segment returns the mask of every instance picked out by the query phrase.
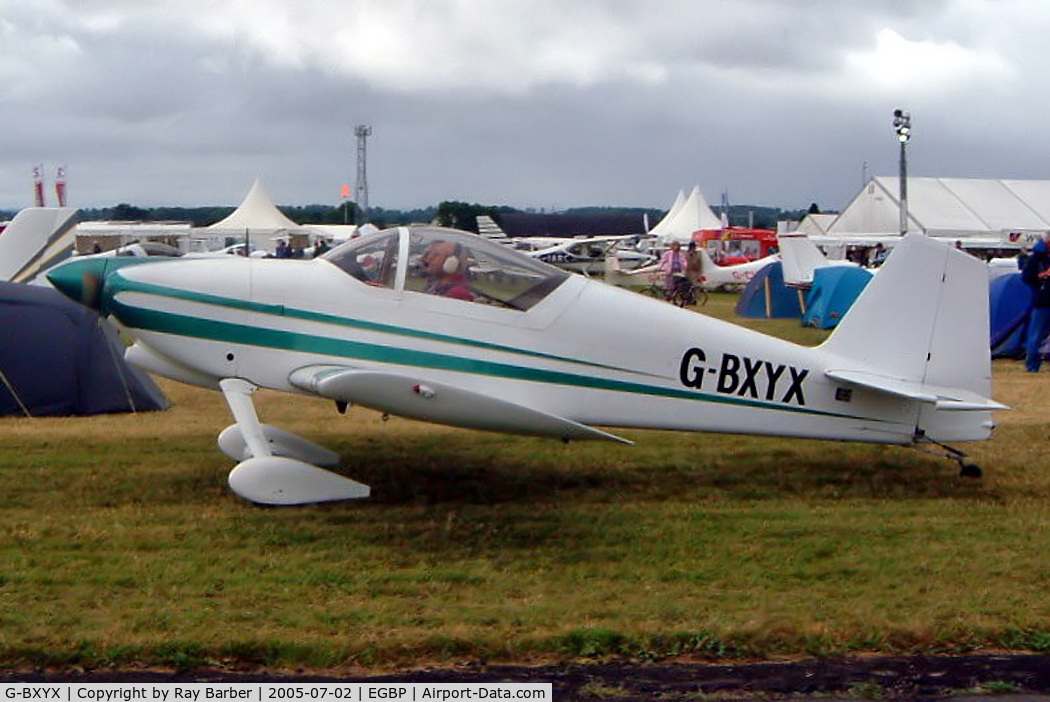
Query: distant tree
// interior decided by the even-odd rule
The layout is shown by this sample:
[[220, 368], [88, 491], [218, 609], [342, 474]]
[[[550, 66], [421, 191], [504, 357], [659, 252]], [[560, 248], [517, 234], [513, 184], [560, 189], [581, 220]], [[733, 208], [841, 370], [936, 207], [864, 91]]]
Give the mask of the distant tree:
[[814, 202], [810, 205], [807, 214], [820, 214], [821, 212], [818, 204]]
[[[431, 223], [476, 232], [478, 215], [487, 215], [502, 225], [501, 214], [522, 212], [526, 210], [503, 205], [494, 206], [454, 201], [445, 201], [436, 206], [405, 210], [370, 207], [364, 220], [380, 228], [411, 224]], [[124, 203], [111, 208], [81, 208], [80, 220], [175, 221], [189, 222], [195, 227], [209, 226], [228, 216], [235, 208], [231, 206], [167, 207], [143, 208]], [[346, 202], [335, 206], [320, 204], [297, 206], [280, 206], [280, 210], [293, 221], [303, 224], [354, 224], [357, 212], [355, 202]], [[774, 207], [750, 205], [731, 205], [727, 213], [731, 226], [749, 226], [772, 229], [780, 219], [800, 220], [808, 210], [784, 210]], [[657, 209], [591, 206], [565, 209], [565, 214], [648, 214], [652, 226], [666, 214]], [[814, 202], [808, 209], [809, 213], [820, 212], [818, 205]], [[12, 217], [17, 213], [11, 212], [6, 218]], [[0, 220], [5, 218], [0, 212]]]
[[120, 221], [150, 221], [150, 214], [148, 210], [130, 205], [126, 203], [121, 203], [110, 210], [109, 219]]
[[478, 215], [488, 215], [498, 222], [500, 211], [507, 211], [507, 208], [503, 208], [451, 201], [443, 201], [438, 207], [436, 221], [438, 225], [477, 233], [478, 229], [476, 220]]
[[366, 219], [376, 226], [382, 228], [392, 226], [411, 224], [430, 223], [434, 221], [437, 216], [437, 207], [431, 207], [402, 210], [386, 209], [379, 207], [369, 207]]
[[283, 214], [299, 224], [354, 224], [357, 207], [355, 203], [347, 201], [336, 207], [327, 205], [315, 204], [303, 206], [283, 206], [279, 207]]

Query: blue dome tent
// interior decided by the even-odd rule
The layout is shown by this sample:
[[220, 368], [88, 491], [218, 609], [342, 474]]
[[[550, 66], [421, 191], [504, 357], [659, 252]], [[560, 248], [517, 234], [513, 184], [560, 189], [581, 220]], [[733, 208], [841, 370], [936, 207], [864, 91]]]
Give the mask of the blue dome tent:
[[825, 329], [835, 327], [867, 285], [873, 274], [866, 269], [850, 266], [830, 266], [814, 269], [812, 286], [805, 299], [806, 307], [802, 320], [802, 325]]
[[1020, 272], [995, 277], [989, 284], [990, 341], [993, 358], [1023, 356], [1029, 316], [1032, 306], [1033, 290], [1022, 281]]
[[801, 317], [802, 313], [801, 290], [785, 286], [781, 261], [777, 261], [769, 264], [757, 272], [745, 287], [735, 309], [737, 315], [748, 318], [782, 318]]

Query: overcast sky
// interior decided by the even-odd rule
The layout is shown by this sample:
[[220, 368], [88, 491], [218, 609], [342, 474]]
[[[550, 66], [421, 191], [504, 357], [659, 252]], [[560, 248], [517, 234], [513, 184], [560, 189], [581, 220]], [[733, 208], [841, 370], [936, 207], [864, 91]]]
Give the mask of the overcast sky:
[[387, 208], [426, 206], [448, 200], [554, 209], [588, 205], [670, 207], [678, 191], [698, 186], [713, 206], [726, 191], [731, 203], [838, 209], [849, 203], [866, 174], [896, 176], [898, 149], [891, 122], [895, 107], [912, 113], [911, 175], [1050, 179], [1050, 2], [1033, 0], [0, 0], [0, 209], [32, 205], [32, 168], [43, 164], [51, 203], [56, 166], [66, 165], [70, 204], [85, 207], [238, 204], [258, 175], [277, 204], [339, 203], [341, 185], [355, 180], [354, 124], [369, 124], [368, 177], [370, 204]]

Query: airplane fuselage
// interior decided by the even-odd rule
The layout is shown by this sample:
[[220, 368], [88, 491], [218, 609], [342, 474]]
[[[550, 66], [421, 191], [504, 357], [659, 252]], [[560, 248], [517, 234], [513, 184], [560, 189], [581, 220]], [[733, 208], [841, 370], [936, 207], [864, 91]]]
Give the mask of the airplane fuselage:
[[572, 275], [537, 306], [523, 313], [415, 292], [365, 286], [325, 261], [231, 260], [183, 261], [124, 269], [107, 286], [108, 308], [144, 349], [177, 368], [186, 368], [204, 379], [243, 378], [261, 387], [297, 392], [289, 378], [298, 367], [330, 365], [403, 372], [559, 414], [587, 425], [766, 434], [905, 443], [913, 438], [919, 411], [915, 403], [842, 385], [823, 376], [825, 368], [837, 365], [834, 357], [640, 296]]

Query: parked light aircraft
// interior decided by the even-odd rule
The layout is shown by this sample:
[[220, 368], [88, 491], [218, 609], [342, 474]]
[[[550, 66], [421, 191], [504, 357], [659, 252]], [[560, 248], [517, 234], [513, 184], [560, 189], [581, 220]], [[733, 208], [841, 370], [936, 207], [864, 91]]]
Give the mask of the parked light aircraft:
[[509, 240], [513, 247], [531, 257], [570, 271], [581, 273], [587, 276], [600, 273], [605, 269], [607, 256], [616, 255], [620, 265], [624, 269], [631, 270], [652, 258], [637, 251], [618, 249], [623, 245], [633, 240], [637, 240], [638, 235], [610, 235], [605, 236], [570, 239], [550, 237], [522, 238]]
[[[699, 248], [702, 268], [700, 286], [705, 290], [712, 291], [724, 289], [738, 289], [744, 286], [765, 266], [780, 260], [780, 256], [776, 253], [757, 260], [739, 264], [725, 266], [717, 265], [705, 249]], [[655, 281], [660, 283], [663, 277], [658, 262], [626, 271], [620, 261], [608, 258], [606, 262], [606, 272], [605, 279], [607, 283], [621, 287], [644, 287]]]
[[637, 249], [637, 242], [647, 236], [636, 234], [570, 238], [547, 236], [508, 237], [490, 216], [480, 215], [476, 218], [479, 236], [510, 246], [530, 256], [565, 269], [581, 273], [587, 276], [604, 271], [607, 259], [613, 255], [619, 270], [633, 270], [652, 261], [652, 256]]
[[[991, 412], [1005, 407], [989, 399], [991, 382], [985, 267], [980, 261], [920, 235], [908, 235], [824, 345], [807, 348], [563, 271], [475, 235], [432, 227], [400, 227], [342, 245], [313, 261], [236, 258], [139, 262], [145, 259], [100, 258], [70, 261], [48, 274], [56, 288], [113, 316], [134, 340], [126, 355], [135, 365], [169, 378], [222, 391], [236, 422], [220, 434], [219, 447], [238, 463], [228, 477], [232, 490], [247, 500], [267, 504], [293, 504], [365, 497], [369, 487], [321, 467], [337, 464], [336, 453], [258, 420], [251, 394], [261, 387], [334, 400], [338, 408], [358, 404], [391, 414], [449, 425], [562, 439], [631, 442], [598, 426], [740, 433], [941, 447], [969, 474], [980, 474], [950, 442], [987, 439], [993, 428]], [[646, 320], [646, 334], [623, 334], [625, 319]]]
[[704, 248], [700, 246], [699, 251], [702, 261], [702, 284], [705, 290], [716, 290], [744, 286], [761, 270], [769, 264], [780, 260], [780, 256], [775, 253], [757, 260], [728, 266], [720, 266], [715, 262]]

